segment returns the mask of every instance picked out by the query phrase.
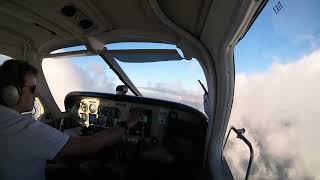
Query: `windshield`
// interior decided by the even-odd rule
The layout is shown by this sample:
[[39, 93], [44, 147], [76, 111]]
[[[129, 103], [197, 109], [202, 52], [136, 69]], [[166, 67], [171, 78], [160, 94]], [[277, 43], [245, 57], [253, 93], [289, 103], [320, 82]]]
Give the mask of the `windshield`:
[[[320, 165], [319, 120], [320, 110], [319, 112], [320, 90], [319, 82], [320, 76], [320, 1], [316, 0], [301, 1], [295, 0], [273, 0], [268, 3], [244, 38], [237, 45], [235, 51], [236, 79], [234, 103], [229, 125], [233, 125], [238, 128], [245, 128], [247, 137], [252, 143], [255, 152], [255, 156], [252, 166], [250, 179], [320, 179]], [[248, 164], [249, 152], [247, 146], [234, 136], [228, 142], [224, 153], [235, 179], [244, 179]]]
[[[148, 97], [182, 103], [193, 107], [203, 112], [202, 97], [203, 91], [197, 80], [201, 80], [204, 85], [206, 85], [205, 77], [201, 67], [196, 59], [188, 60], [178, 60], [172, 59], [172, 61], [151, 62], [137, 63], [122, 62], [117, 60], [117, 62], [144, 97]], [[74, 91], [102, 92], [116, 94], [116, 86], [123, 84], [118, 77], [103, 60], [100, 56], [89, 56], [87, 57], [59, 58], [60, 59], [44, 59], [42, 66], [47, 81], [52, 94], [61, 111], [65, 111], [64, 103], [64, 99], [67, 93]], [[182, 57], [182, 52], [176, 46], [172, 45], [156, 43], [116, 43], [107, 45], [108, 50], [135, 49], [176, 49]], [[127, 95], [133, 95], [130, 89]], [[73, 47], [67, 50], [74, 51]], [[68, 51], [65, 49], [59, 52]], [[77, 51], [80, 47], [75, 47]]]

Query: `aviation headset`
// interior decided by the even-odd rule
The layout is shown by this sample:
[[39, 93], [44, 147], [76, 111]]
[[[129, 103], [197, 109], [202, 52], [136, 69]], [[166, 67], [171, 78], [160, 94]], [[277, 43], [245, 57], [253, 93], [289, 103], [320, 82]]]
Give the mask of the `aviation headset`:
[[[15, 63], [20, 63], [18, 62], [5, 62], [0, 68], [0, 95], [0, 99], [2, 104], [9, 107], [12, 107], [18, 104], [20, 100], [22, 92], [21, 90], [21, 86], [17, 84], [18, 77], [19, 75], [21, 76], [22, 75], [19, 68], [18, 65], [12, 64]], [[17, 74], [16, 78], [12, 77], [12, 73]], [[10, 61], [16, 61], [14, 60], [7, 60]]]
[[20, 100], [21, 96], [21, 91], [19, 87], [13, 84], [8, 83], [1, 87], [0, 97], [2, 101], [4, 104], [5, 105], [9, 107], [12, 107], [18, 104]]

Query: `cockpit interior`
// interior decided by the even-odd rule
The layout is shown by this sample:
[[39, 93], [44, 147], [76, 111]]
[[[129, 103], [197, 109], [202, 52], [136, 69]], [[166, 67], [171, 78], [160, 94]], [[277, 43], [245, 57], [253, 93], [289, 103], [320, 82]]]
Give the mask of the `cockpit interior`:
[[[138, 179], [142, 180], [153, 179], [218, 179], [234, 179], [223, 156], [223, 143], [228, 124], [234, 93], [234, 48], [237, 43], [246, 33], [268, 0], [244, 0], [240, 1], [228, 0], [173, 0], [146, 0], [138, 1], [122, 0], [118, 1], [100, 0], [85, 1], [67, 0], [44, 1], [40, 0], [0, 0], [0, 54], [29, 62], [39, 70], [38, 79], [39, 101], [42, 106], [39, 120], [71, 136], [93, 136], [101, 131], [122, 126], [131, 111], [138, 108], [142, 113], [136, 126], [128, 130], [121, 140], [113, 148], [106, 147], [100, 153], [77, 157], [70, 157], [63, 162], [47, 161], [46, 179], [114, 179], [125, 180]], [[118, 62], [133, 63], [162, 62], [171, 60], [186, 61], [196, 58], [204, 72], [207, 101], [207, 111], [203, 112], [184, 104], [167, 100], [145, 97], [121, 67]], [[114, 94], [101, 92], [71, 91], [64, 98], [65, 111], [59, 109], [43, 71], [43, 59], [97, 56], [102, 59], [121, 81]], [[173, 44], [183, 52], [182, 58], [176, 50], [168, 49], [108, 49], [107, 45], [122, 42], [138, 42]], [[77, 46], [85, 46], [85, 50], [64, 51], [64, 49]], [[178, 68], [173, 71], [184, 72], [184, 68]], [[63, 51], [51, 53], [59, 49]], [[129, 88], [131, 93], [126, 94]]]

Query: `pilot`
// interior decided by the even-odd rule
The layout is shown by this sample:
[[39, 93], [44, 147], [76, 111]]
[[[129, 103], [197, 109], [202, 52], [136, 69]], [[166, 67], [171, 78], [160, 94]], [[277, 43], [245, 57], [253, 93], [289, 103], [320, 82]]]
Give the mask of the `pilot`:
[[31, 111], [37, 94], [37, 69], [26, 62], [18, 60], [7, 60], [0, 68], [0, 143], [1, 141], [0, 154], [1, 158], [0, 163], [0, 180], [17, 180], [21, 179], [28, 180], [45, 180], [45, 168], [46, 160], [58, 160], [71, 155], [79, 155], [98, 152], [100, 149], [112, 146], [116, 141], [120, 140], [127, 129], [135, 125], [139, 115], [138, 111], [131, 112], [124, 126], [107, 131], [103, 131], [91, 136], [69, 136], [61, 132], [50, 126], [36, 120], [31, 117], [24, 116], [20, 113]]

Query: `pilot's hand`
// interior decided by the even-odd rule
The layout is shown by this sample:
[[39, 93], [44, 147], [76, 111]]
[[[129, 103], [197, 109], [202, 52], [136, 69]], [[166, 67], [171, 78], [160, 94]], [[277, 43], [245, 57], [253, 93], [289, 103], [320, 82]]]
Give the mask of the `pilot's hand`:
[[127, 124], [128, 128], [130, 128], [136, 125], [138, 121], [142, 119], [143, 114], [144, 114], [142, 109], [137, 108], [134, 108], [130, 109], [130, 112], [127, 120]]

